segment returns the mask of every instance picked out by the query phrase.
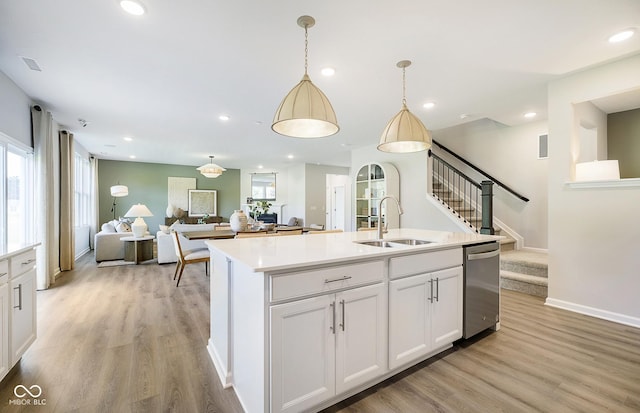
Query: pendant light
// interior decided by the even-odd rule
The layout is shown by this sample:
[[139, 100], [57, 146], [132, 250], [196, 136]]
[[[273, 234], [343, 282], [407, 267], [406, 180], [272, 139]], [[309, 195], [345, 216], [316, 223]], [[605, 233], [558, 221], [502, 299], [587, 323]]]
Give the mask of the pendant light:
[[209, 156], [210, 160], [209, 163], [197, 168], [198, 171], [203, 175], [208, 178], [216, 178], [220, 176], [226, 169], [214, 163], [213, 164], [213, 160], [214, 156]]
[[328, 99], [322, 91], [313, 84], [307, 73], [308, 65], [308, 28], [313, 27], [316, 21], [310, 16], [300, 16], [296, 23], [305, 30], [305, 71], [302, 79], [286, 96], [281, 103], [276, 112], [272, 126], [272, 130], [279, 134], [292, 137], [305, 138], [314, 138], [330, 136], [339, 131], [335, 113]]
[[400, 112], [390, 120], [383, 132], [377, 149], [384, 152], [399, 153], [406, 153], [422, 151], [430, 148], [432, 143], [431, 135], [422, 122], [408, 110], [406, 103], [406, 81], [405, 70], [411, 63], [411, 61], [404, 60], [397, 63], [397, 67], [401, 68], [403, 72], [403, 91], [402, 108]]

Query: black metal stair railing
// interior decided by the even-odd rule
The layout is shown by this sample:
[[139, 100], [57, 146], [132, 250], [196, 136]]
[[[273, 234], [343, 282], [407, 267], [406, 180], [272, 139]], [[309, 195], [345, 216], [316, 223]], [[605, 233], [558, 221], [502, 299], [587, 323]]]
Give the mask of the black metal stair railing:
[[[483, 234], [494, 234], [493, 221], [493, 181], [487, 180], [478, 183], [434, 153], [430, 150], [429, 155], [432, 159], [432, 193], [444, 204], [477, 231]], [[479, 222], [481, 227], [477, 229]]]

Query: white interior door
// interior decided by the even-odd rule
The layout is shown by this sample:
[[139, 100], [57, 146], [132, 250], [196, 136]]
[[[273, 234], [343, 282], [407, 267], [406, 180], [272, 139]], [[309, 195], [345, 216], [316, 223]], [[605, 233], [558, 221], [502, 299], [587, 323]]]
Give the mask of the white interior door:
[[340, 229], [345, 230], [345, 201], [346, 191], [344, 186], [334, 186], [332, 194], [331, 217], [331, 227], [327, 228], [336, 229]]

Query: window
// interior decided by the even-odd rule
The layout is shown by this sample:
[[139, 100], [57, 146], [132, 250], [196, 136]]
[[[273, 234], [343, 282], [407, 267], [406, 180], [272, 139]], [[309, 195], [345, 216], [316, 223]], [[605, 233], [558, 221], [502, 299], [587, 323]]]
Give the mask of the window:
[[0, 192], [0, 228], [2, 235], [0, 239], [0, 251], [10, 251], [20, 248], [25, 245], [34, 242], [35, 238], [34, 211], [34, 187], [33, 156], [31, 150], [23, 148], [13, 144], [13, 140], [5, 135], [0, 134], [0, 181], [2, 188]]
[[91, 225], [91, 174], [89, 160], [84, 158], [80, 154], [76, 153], [74, 155], [74, 206], [75, 210], [74, 223], [75, 227], [87, 226]]

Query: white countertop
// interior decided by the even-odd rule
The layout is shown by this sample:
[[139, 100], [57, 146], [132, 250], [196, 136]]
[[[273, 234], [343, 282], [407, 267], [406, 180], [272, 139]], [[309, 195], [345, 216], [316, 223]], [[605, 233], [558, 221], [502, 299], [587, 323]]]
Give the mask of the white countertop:
[[414, 229], [392, 229], [383, 236], [385, 240], [405, 238], [433, 241], [426, 245], [385, 248], [360, 244], [352, 241], [377, 240], [377, 231], [368, 231], [286, 236], [279, 236], [205, 241], [209, 248], [218, 251], [233, 260], [241, 262], [256, 272], [278, 271], [315, 265], [335, 263], [357, 259], [366, 259], [404, 254], [410, 251], [427, 251], [492, 241], [497, 241], [503, 237], [498, 236]]

